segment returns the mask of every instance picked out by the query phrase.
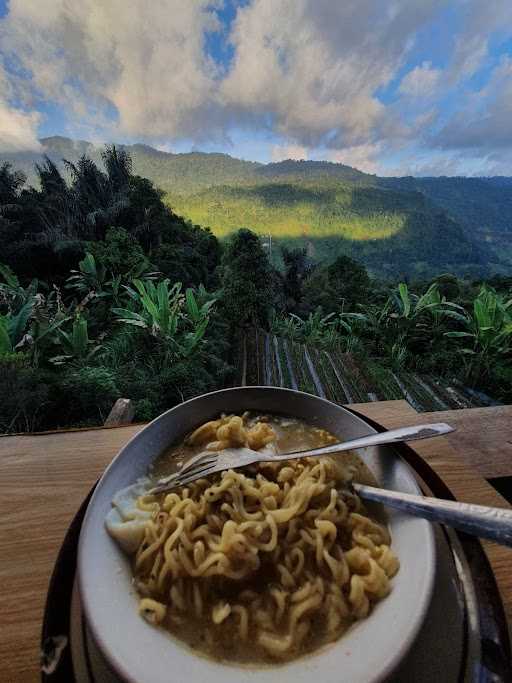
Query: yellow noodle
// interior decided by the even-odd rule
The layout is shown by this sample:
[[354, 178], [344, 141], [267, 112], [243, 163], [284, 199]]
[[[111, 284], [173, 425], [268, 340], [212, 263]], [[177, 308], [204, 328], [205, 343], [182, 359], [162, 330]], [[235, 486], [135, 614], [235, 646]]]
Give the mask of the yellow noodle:
[[[140, 497], [137, 507], [151, 512], [143, 539], [134, 557], [134, 583], [141, 597], [140, 611], [152, 623], [163, 624], [179, 637], [195, 619], [204, 636], [198, 647], [212, 653], [222, 643], [244, 642], [255, 650], [254, 656], [287, 659], [298, 656], [300, 644], [315, 639], [316, 646], [339, 637], [353, 621], [368, 616], [373, 604], [390, 592], [390, 578], [399, 570], [399, 563], [390, 546], [389, 530], [367, 516], [358, 497], [346, 489], [344, 468], [328, 458], [306, 459], [264, 463], [202, 479], [172, 493]], [[246, 414], [242, 416], [224, 416], [198, 428], [185, 442], [201, 448], [219, 444], [266, 447], [275, 436], [270, 421], [255, 421]], [[321, 429], [314, 434], [326, 444], [336, 439]], [[298, 423], [297, 429], [301, 434], [313, 429]]]

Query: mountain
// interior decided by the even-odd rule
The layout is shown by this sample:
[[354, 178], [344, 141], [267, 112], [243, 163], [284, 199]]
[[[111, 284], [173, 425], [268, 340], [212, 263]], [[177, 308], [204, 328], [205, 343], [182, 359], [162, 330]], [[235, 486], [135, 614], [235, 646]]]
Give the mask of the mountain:
[[464, 227], [467, 236], [481, 244], [485, 244], [499, 257], [512, 264], [512, 178], [504, 177], [477, 178], [459, 177], [425, 177], [423, 178], [399, 178], [381, 179], [381, 183], [393, 189], [402, 189], [408, 191], [419, 191], [445, 210]]
[[[473, 277], [510, 271], [512, 264], [512, 178], [503, 177], [487, 178], [378, 178], [342, 164], [320, 161], [287, 161], [265, 164], [237, 159], [225, 154], [193, 152], [184, 154], [164, 152], [142, 144], [124, 146], [132, 155], [134, 172], [149, 178], [166, 193], [166, 198], [175, 211], [196, 223], [210, 227], [220, 238], [241, 227], [248, 227], [266, 237], [269, 245], [305, 246], [314, 259], [331, 259], [343, 252], [363, 261], [373, 274], [385, 277], [405, 276], [422, 278], [448, 271]], [[85, 141], [53, 136], [41, 140], [44, 153], [59, 164], [62, 158], [75, 161], [84, 153], [101, 163], [101, 148]], [[20, 153], [0, 156], [27, 174], [29, 183], [38, 182], [33, 163], [41, 160], [42, 154]], [[271, 248], [272, 259], [279, 262], [279, 249]]]

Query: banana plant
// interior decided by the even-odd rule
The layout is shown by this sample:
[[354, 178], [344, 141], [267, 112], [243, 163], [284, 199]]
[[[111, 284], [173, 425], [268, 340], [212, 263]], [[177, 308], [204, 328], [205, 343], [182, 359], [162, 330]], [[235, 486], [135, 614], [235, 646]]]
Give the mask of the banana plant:
[[152, 336], [166, 345], [171, 355], [188, 356], [195, 350], [203, 337], [209, 322], [209, 315], [215, 300], [207, 301], [199, 305], [196, 297], [191, 289], [187, 290], [184, 297], [181, 291], [182, 283], [175, 283], [171, 288], [169, 279], [162, 280], [156, 286], [152, 280], [144, 281], [136, 279], [133, 283], [134, 288], [125, 286], [133, 305], [136, 310], [125, 308], [112, 308], [113, 312], [119, 316], [118, 321], [144, 329]]
[[24, 304], [16, 314], [10, 312], [4, 315], [0, 315], [0, 352], [6, 353], [14, 351], [23, 341], [28, 322], [31, 316], [34, 305], [33, 298]]
[[201, 284], [202, 289], [200, 288], [196, 296], [193, 289], [189, 288], [186, 290], [185, 295], [186, 310], [190, 318], [193, 323], [202, 323], [207, 316], [209, 315], [210, 311], [216, 302], [216, 298], [207, 298], [208, 294]]
[[198, 293], [198, 298], [190, 287], [187, 289], [185, 295], [186, 312], [193, 329], [184, 335], [183, 351], [186, 356], [190, 355], [195, 349], [204, 336], [209, 323], [209, 317], [211, 310], [216, 302], [216, 299], [207, 297], [209, 296], [204, 287]]
[[154, 282], [136, 279], [133, 283], [134, 287], [124, 286], [133, 303], [140, 310], [136, 311], [125, 308], [112, 308], [113, 312], [120, 317], [119, 322], [140, 327], [149, 331], [152, 336], [169, 340], [173, 339], [178, 328], [179, 312], [183, 302], [183, 297], [181, 293], [181, 283], [175, 283], [171, 288], [169, 279], [161, 280], [156, 287]]
[[310, 313], [305, 320], [294, 314], [289, 315], [296, 321], [297, 325], [296, 329], [301, 341], [310, 344], [321, 344], [334, 327], [335, 323], [333, 319], [336, 315], [332, 313], [324, 316], [322, 310], [319, 306], [314, 313]]
[[444, 334], [450, 338], [464, 339], [470, 344], [460, 349], [463, 354], [470, 357], [470, 361], [467, 366], [467, 375], [476, 379], [480, 376], [485, 376], [490, 371], [490, 364], [493, 359], [502, 358], [512, 353], [512, 299], [506, 301], [504, 297], [498, 294], [491, 288], [484, 285], [473, 303], [473, 313], [460, 314], [456, 317], [466, 329], [462, 331], [449, 331]]
[[3, 304], [9, 311], [17, 311], [22, 308], [25, 304], [33, 300], [38, 290], [39, 282], [37, 279], [33, 279], [27, 287], [23, 287], [14, 273], [9, 267], [4, 264], [0, 263], [0, 272], [3, 282], [0, 281], [0, 304]]
[[64, 353], [49, 359], [54, 365], [61, 365], [70, 361], [76, 361], [86, 363], [100, 350], [101, 345], [92, 346], [92, 341], [89, 337], [87, 320], [78, 313], [74, 318], [71, 332], [67, 332], [61, 329], [58, 330], [58, 342]]
[[437, 283], [432, 284], [423, 295], [419, 296], [410, 292], [406, 283], [399, 283], [397, 290], [393, 291], [390, 298], [390, 302], [395, 310], [389, 315], [393, 318], [398, 318], [410, 321], [414, 321], [426, 312], [431, 313], [441, 308], [445, 302], [440, 295]]
[[279, 315], [273, 310], [270, 321], [270, 329], [271, 333], [296, 341], [300, 339], [300, 331], [302, 324], [302, 319], [297, 316], [293, 317], [291, 315], [285, 317]]
[[63, 323], [68, 319], [63, 313], [58, 311], [56, 315], [52, 310], [52, 293], [47, 298], [37, 292], [38, 280], [33, 280], [27, 288], [21, 286], [17, 278], [9, 268], [0, 264], [0, 274], [4, 277], [4, 282], [0, 284], [0, 290], [7, 312], [0, 316], [0, 354], [21, 351], [29, 355], [31, 364], [37, 365], [46, 345], [54, 343], [54, 334]]
[[106, 270], [101, 264], [97, 264], [95, 258], [91, 253], [87, 252], [83, 260], [79, 261], [79, 270], [72, 270], [71, 273], [73, 273], [67, 280], [66, 288], [75, 290], [82, 295], [86, 295], [92, 291], [99, 295], [103, 293], [106, 282], [107, 275]]
[[[360, 327], [363, 330], [371, 334], [378, 335], [382, 334], [383, 330], [386, 326], [387, 320], [389, 316], [390, 303], [388, 299], [382, 308], [380, 306], [359, 304], [357, 306], [361, 312], [354, 313], [352, 312], [340, 313], [338, 321], [341, 326], [348, 326], [351, 332], [354, 332], [356, 327]], [[352, 323], [356, 323], [355, 327]]]

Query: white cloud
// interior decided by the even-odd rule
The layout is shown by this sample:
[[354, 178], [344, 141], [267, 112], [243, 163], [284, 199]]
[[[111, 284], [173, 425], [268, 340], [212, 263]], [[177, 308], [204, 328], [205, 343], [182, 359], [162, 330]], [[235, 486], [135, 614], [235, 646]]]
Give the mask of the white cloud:
[[[0, 86], [0, 145], [26, 149], [36, 144], [37, 129], [42, 117], [36, 111], [41, 102], [50, 102], [64, 110], [67, 134], [90, 139], [146, 141], [172, 150], [186, 144], [228, 146], [229, 136], [243, 131], [257, 141], [264, 139], [273, 159], [323, 156], [372, 172], [385, 172], [384, 160], [410, 149], [432, 145], [453, 149], [480, 148], [482, 157], [510, 142], [512, 89], [508, 64], [502, 63], [485, 88], [466, 100], [462, 94], [472, 76], [490, 63], [490, 40], [512, 35], [512, 4], [511, 0], [251, 0], [239, 7], [228, 36], [234, 49], [233, 63], [218, 65], [204, 52], [207, 32], [220, 30], [216, 10], [224, 0], [10, 0], [7, 16], [0, 20], [0, 45], [10, 69], [9, 81]], [[419, 33], [434, 22], [447, 7], [457, 18], [451, 44], [439, 46], [444, 59], [442, 71], [426, 60], [408, 69], [390, 103], [380, 95], [412, 60]], [[449, 94], [462, 109], [432, 141], [442, 110], [442, 98]]]
[[393, 77], [411, 46], [411, 36], [430, 19], [439, 6], [438, 0], [414, 0], [385, 3], [375, 0], [347, 0], [342, 3], [325, 0], [255, 0], [239, 12], [231, 36], [235, 51], [234, 65], [222, 84], [222, 93], [226, 104], [249, 118], [257, 116], [267, 118], [274, 131], [300, 145], [339, 148], [374, 142], [384, 135], [403, 135], [403, 125], [388, 115], [388, 111], [375, 95], [376, 90], [387, 85]]
[[[217, 28], [211, 0], [184, 2], [180, 0], [133, 0], [128, 4], [123, 0], [69, 2], [65, 0], [11, 0], [8, 16], [3, 20], [0, 35], [3, 50], [15, 59], [29, 78], [17, 77], [14, 84], [27, 102], [45, 98], [63, 106], [72, 120], [110, 130], [110, 134], [157, 140], [164, 137], [177, 138], [191, 135], [198, 136], [203, 126], [211, 136], [216, 126], [216, 68], [203, 51], [205, 32]], [[113, 109], [119, 120], [112, 126], [109, 115]]]
[[383, 150], [382, 142], [375, 144], [366, 144], [349, 147], [345, 149], [337, 151], [330, 151], [322, 156], [327, 160], [345, 164], [369, 174], [385, 174], [385, 168], [379, 158]]
[[26, 113], [20, 110], [16, 110], [0, 99], [0, 152], [31, 151], [39, 151], [41, 147], [37, 137], [37, 130], [40, 120], [40, 115], [36, 112]]
[[414, 176], [418, 177], [470, 175], [472, 166], [469, 167], [459, 155], [442, 153], [425, 153], [420, 150], [416, 150], [416, 153], [409, 152], [398, 162], [393, 163], [383, 168], [380, 175], [387, 176]]
[[485, 61], [488, 56], [490, 38], [497, 32], [503, 36], [510, 35], [512, 27], [512, 3], [508, 0], [459, 0], [459, 8], [463, 15], [462, 23], [455, 37], [453, 51], [446, 74], [447, 85], [454, 85], [474, 75]]
[[[204, 52], [205, 33], [219, 28], [211, 0], [133, 0], [128, 4], [123, 0], [81, 0], [11, 0], [7, 17], [1, 22], [0, 37], [3, 52], [16, 59], [24, 75], [13, 78], [14, 86], [26, 106], [33, 107], [41, 98], [62, 105], [74, 126], [103, 129], [105, 137], [121, 136], [163, 143], [187, 137], [197, 142], [227, 136], [233, 123], [258, 128], [268, 127], [294, 144], [305, 146], [322, 143], [335, 149], [370, 142], [384, 135], [402, 135], [404, 130], [375, 95], [376, 89], [389, 83], [411, 45], [414, 32], [432, 17], [442, 0], [397, 0], [392, 4], [374, 0], [345, 0], [342, 4], [326, 0], [255, 0], [239, 9], [230, 37], [235, 49], [234, 63], [227, 69], [217, 66]], [[111, 125], [112, 112], [118, 119]]]
[[0, 66], [0, 152], [7, 152], [40, 150], [41, 146], [37, 138], [37, 129], [41, 116], [36, 112], [26, 112], [11, 105], [10, 100], [13, 95], [12, 89], [1, 63]]
[[303, 146], [290, 144], [285, 144], [283, 145], [277, 144], [272, 146], [271, 151], [271, 159], [273, 162], [277, 162], [290, 159], [295, 160], [307, 160], [309, 156], [309, 153], [307, 148]]
[[470, 96], [465, 103], [464, 107], [452, 117], [440, 132], [434, 137], [433, 142], [436, 146], [446, 149], [468, 150], [470, 154], [478, 149], [485, 152], [507, 149], [512, 149], [512, 57], [505, 56], [495, 68], [492, 73], [486, 86], [477, 93]]
[[419, 66], [417, 66], [411, 70], [403, 77], [398, 90], [402, 94], [413, 97], [430, 98], [436, 92], [441, 76], [442, 70], [433, 68], [431, 62], [425, 61]]

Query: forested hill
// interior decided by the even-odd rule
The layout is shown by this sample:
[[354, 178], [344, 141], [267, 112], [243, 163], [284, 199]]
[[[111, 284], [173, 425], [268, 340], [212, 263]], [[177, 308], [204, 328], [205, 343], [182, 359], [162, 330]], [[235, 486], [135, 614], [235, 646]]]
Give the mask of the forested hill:
[[[186, 153], [178, 154], [164, 152], [143, 144], [123, 146], [132, 156], [134, 173], [148, 178], [166, 192], [188, 193], [220, 184], [235, 182], [250, 181], [261, 164], [240, 160], [225, 154]], [[18, 169], [27, 174], [28, 182], [37, 183], [37, 176], [34, 169], [34, 162], [40, 162], [44, 153], [65, 172], [62, 162], [63, 158], [75, 163], [81, 155], [85, 154], [101, 166], [101, 152], [103, 148], [82, 140], [74, 140], [64, 137], [41, 138], [42, 154], [24, 153], [6, 155], [0, 152], [0, 160], [8, 160]]]
[[[263, 235], [272, 235], [273, 245], [281, 243], [307, 247], [310, 255], [317, 259], [331, 259], [342, 252], [363, 261], [374, 275], [391, 276], [427, 277], [447, 270], [460, 275], [479, 276], [497, 272], [510, 272], [512, 265], [512, 178], [378, 178], [342, 164], [312, 161], [286, 161], [268, 164], [245, 161], [223, 154], [190, 153], [178, 154], [163, 152], [142, 144], [127, 147], [133, 159], [134, 172], [150, 179], [166, 193], [166, 198], [175, 211], [201, 225], [210, 226], [217, 235], [224, 236], [240, 227], [248, 227]], [[42, 139], [43, 151], [53, 160], [60, 163], [62, 158], [75, 161], [84, 153], [100, 164], [101, 148], [84, 141], [76, 141], [61, 137]], [[25, 154], [0, 156], [28, 175], [28, 182], [35, 182], [34, 163], [41, 160], [41, 155]]]

